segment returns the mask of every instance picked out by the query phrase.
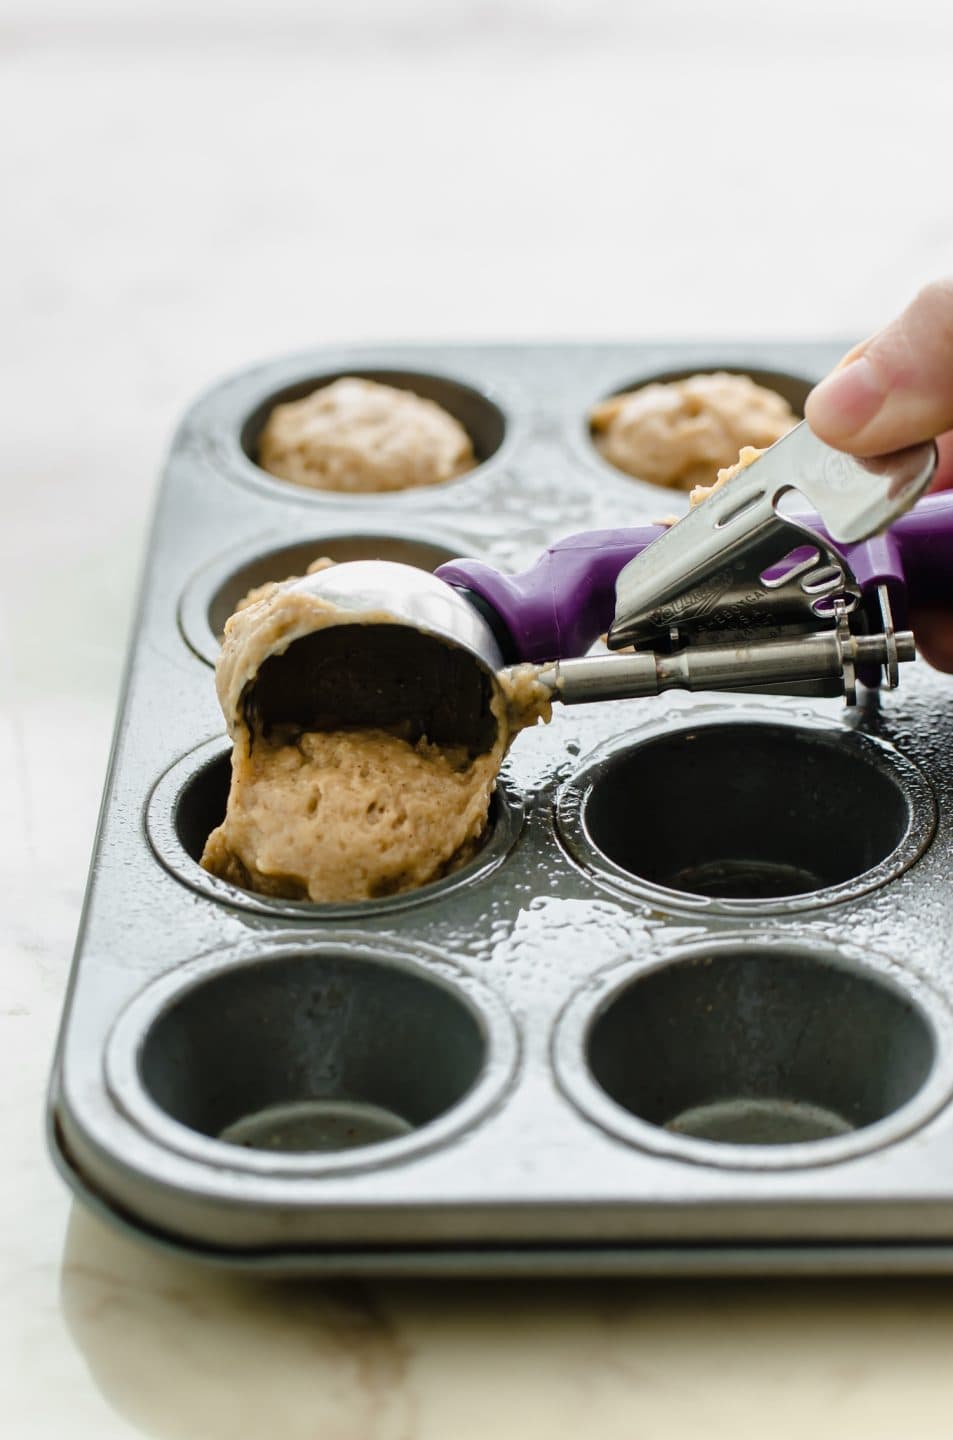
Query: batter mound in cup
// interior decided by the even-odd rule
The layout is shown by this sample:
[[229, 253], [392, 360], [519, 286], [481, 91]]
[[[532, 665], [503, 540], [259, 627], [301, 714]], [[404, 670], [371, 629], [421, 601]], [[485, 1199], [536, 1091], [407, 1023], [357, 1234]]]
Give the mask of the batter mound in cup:
[[258, 440], [258, 464], [277, 477], [305, 487], [349, 493], [394, 491], [443, 483], [472, 469], [477, 463], [470, 438], [463, 425], [439, 405], [408, 390], [357, 377], [342, 377], [296, 401], [275, 405]]
[[594, 444], [606, 460], [625, 473], [657, 485], [684, 490], [714, 483], [718, 471], [732, 465], [742, 447], [766, 448], [787, 433], [799, 420], [783, 397], [743, 375], [717, 372], [665, 383], [654, 383], [606, 399], [592, 409], [590, 423]]

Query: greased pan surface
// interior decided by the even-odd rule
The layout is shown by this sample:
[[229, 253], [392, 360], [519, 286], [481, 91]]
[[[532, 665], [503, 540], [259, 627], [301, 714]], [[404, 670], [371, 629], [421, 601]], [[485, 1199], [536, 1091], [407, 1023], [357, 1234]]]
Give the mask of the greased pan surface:
[[[585, 416], [595, 400], [631, 385], [703, 369], [739, 369], [781, 390], [796, 404], [840, 352], [826, 346], [413, 347], [317, 351], [243, 372], [208, 391], [188, 413], [174, 441], [160, 495], [51, 1091], [50, 1136], [61, 1170], [88, 1201], [143, 1234], [209, 1258], [279, 1269], [545, 1272], [949, 1268], [953, 1248], [953, 864], [953, 684], [916, 664], [895, 693], [848, 711], [837, 701], [679, 695], [558, 710], [552, 724], [521, 735], [505, 765], [486, 847], [467, 869], [411, 895], [357, 905], [321, 907], [249, 895], [203, 873], [196, 856], [224, 809], [229, 751], [212, 683], [216, 632], [244, 590], [329, 554], [340, 561], [372, 554], [432, 567], [454, 554], [477, 555], [507, 569], [527, 565], [547, 543], [578, 529], [646, 523], [685, 505], [684, 498], [617, 473], [592, 449]], [[270, 404], [348, 372], [405, 384], [446, 406], [471, 430], [479, 468], [444, 485], [394, 494], [345, 496], [303, 490], [263, 474], [250, 456]]]

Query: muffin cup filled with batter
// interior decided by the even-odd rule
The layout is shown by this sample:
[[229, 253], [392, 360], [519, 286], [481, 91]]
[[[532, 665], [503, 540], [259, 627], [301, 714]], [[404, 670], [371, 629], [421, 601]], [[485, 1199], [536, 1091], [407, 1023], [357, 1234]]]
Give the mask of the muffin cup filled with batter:
[[417, 889], [463, 866], [476, 854], [486, 833], [491, 800], [504, 754], [519, 730], [549, 716], [548, 695], [529, 666], [493, 678], [491, 743], [480, 749], [417, 733], [409, 723], [312, 730], [289, 724], [268, 725], [255, 718], [245, 698], [261, 667], [273, 656], [284, 654], [295, 641], [327, 628], [356, 624], [401, 626], [396, 617], [381, 612], [356, 617], [290, 580], [252, 593], [228, 622], [216, 674], [219, 697], [234, 744], [226, 820], [209, 835], [200, 864], [213, 875], [263, 895], [325, 903], [372, 899]]
[[274, 478], [308, 489], [349, 494], [397, 492], [442, 484], [468, 473], [491, 457], [502, 444], [506, 426], [502, 411], [484, 395], [454, 380], [420, 374], [362, 371], [329, 376], [296, 385], [270, 397], [248, 419], [242, 431], [242, 446], [249, 458]]
[[743, 447], [766, 448], [787, 433], [800, 419], [800, 409], [810, 387], [808, 383], [756, 371], [753, 375], [721, 370], [660, 377], [606, 397], [591, 408], [589, 418], [590, 437], [598, 453], [617, 470], [655, 485], [684, 491], [713, 484], [719, 471], [733, 464]]

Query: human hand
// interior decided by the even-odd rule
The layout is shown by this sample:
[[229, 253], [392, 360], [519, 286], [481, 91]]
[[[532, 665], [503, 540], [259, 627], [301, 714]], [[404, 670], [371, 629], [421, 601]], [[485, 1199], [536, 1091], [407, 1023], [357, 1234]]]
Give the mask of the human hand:
[[[953, 277], [928, 284], [898, 318], [852, 349], [808, 397], [804, 413], [813, 431], [829, 445], [862, 457], [880, 454], [936, 438], [940, 460], [931, 489], [953, 488]], [[937, 668], [953, 673], [953, 609], [923, 608], [911, 617], [920, 652]]]

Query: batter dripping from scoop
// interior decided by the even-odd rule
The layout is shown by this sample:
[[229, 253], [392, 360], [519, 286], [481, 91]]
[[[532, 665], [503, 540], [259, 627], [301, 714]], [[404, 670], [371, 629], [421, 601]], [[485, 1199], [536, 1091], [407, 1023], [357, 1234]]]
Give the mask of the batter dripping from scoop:
[[[284, 725], [260, 731], [249, 718], [242, 698], [264, 661], [305, 635], [344, 622], [344, 613], [325, 600], [285, 583], [264, 587], [229, 619], [216, 674], [218, 694], [234, 742], [231, 785], [225, 821], [210, 834], [201, 861], [206, 870], [240, 886], [269, 896], [325, 902], [362, 900], [414, 890], [464, 865], [480, 848], [498, 772], [509, 745], [521, 729], [550, 718], [549, 696], [530, 665], [500, 675], [490, 707], [497, 722], [493, 746], [475, 755], [464, 745], [434, 744], [425, 736], [413, 740], [392, 727], [307, 731]], [[394, 617], [367, 614], [363, 623], [389, 623]]]

